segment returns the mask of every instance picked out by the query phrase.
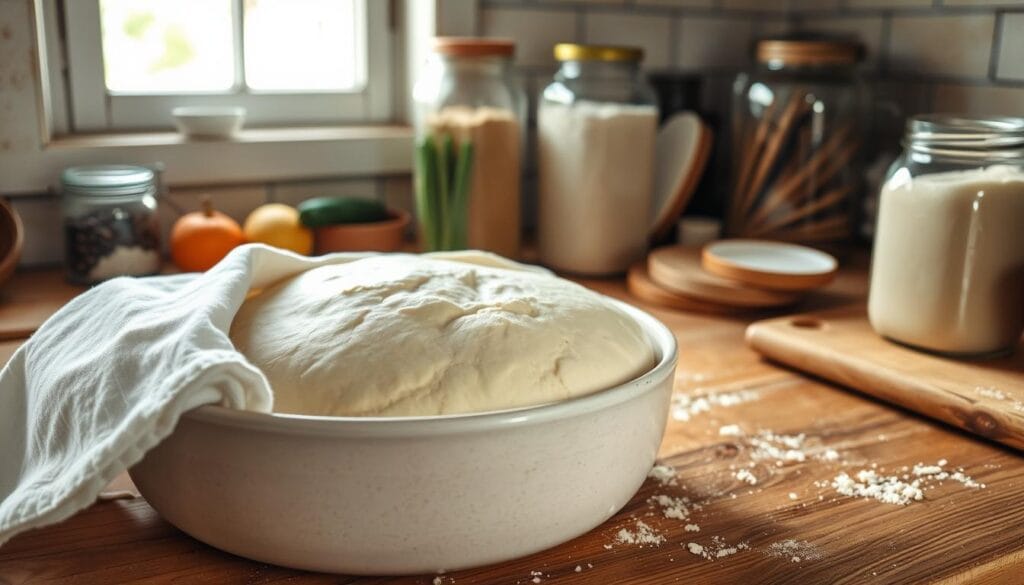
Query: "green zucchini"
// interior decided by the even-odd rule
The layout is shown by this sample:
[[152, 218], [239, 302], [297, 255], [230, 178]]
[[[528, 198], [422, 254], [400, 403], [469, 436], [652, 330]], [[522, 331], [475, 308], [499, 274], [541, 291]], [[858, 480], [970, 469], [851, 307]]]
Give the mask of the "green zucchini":
[[335, 196], [337, 197], [316, 197], [302, 202], [298, 207], [301, 223], [308, 227], [319, 227], [342, 224], [375, 222], [385, 220], [389, 218], [386, 206], [378, 201], [355, 197]]

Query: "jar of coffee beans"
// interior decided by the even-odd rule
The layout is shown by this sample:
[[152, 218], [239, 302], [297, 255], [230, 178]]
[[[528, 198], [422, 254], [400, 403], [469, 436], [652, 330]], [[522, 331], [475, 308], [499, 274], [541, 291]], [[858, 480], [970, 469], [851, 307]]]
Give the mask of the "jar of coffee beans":
[[123, 165], [98, 165], [66, 168], [61, 175], [63, 194], [63, 212], [66, 243], [66, 264], [68, 281], [79, 284], [92, 284], [118, 276], [139, 276], [157, 274], [161, 268], [160, 233], [156, 210], [157, 183], [154, 171], [144, 167]]

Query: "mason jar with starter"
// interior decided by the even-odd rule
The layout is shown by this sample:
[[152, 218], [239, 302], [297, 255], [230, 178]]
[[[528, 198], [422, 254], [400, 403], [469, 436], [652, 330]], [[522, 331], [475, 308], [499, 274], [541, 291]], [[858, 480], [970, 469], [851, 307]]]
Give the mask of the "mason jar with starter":
[[583, 45], [565, 43], [554, 46], [554, 56], [561, 64], [553, 82], [543, 90], [538, 108], [539, 252], [541, 262], [555, 269], [579, 274], [600, 275], [620, 273], [644, 255], [649, 234], [654, 171], [654, 147], [659, 113], [654, 92], [641, 75], [642, 50], [636, 48]]
[[920, 349], [956, 356], [982, 356], [1006, 353], [1016, 346], [1024, 329], [1024, 158], [1024, 118], [991, 117], [969, 118], [945, 115], [925, 115], [908, 120], [902, 156], [893, 164], [881, 189], [870, 282], [868, 317], [875, 331], [885, 337]]

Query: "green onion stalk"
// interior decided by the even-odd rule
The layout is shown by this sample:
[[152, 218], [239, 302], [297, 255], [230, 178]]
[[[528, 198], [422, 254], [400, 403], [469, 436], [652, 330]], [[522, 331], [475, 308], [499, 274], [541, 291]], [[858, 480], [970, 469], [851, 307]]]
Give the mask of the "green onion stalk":
[[439, 136], [427, 135], [417, 143], [415, 160], [416, 168], [415, 188], [416, 204], [423, 245], [427, 251], [452, 250], [465, 249], [468, 245], [468, 212], [470, 183], [473, 161], [473, 146], [468, 140], [456, 145], [450, 133]]

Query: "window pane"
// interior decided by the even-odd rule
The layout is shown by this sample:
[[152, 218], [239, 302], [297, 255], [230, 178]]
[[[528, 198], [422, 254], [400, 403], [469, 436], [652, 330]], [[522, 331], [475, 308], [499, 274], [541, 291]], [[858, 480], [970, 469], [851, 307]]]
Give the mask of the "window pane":
[[272, 91], [303, 90], [353, 90], [364, 85], [360, 36], [364, 24], [358, 20], [364, 17], [359, 0], [244, 0], [244, 51], [246, 83], [251, 89]]
[[110, 91], [152, 93], [220, 91], [230, 90], [235, 84], [232, 0], [100, 0], [100, 7], [106, 86]]

